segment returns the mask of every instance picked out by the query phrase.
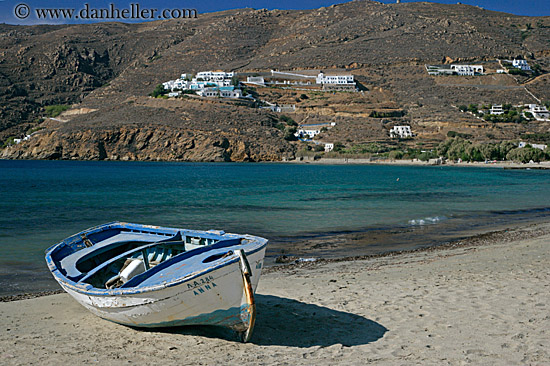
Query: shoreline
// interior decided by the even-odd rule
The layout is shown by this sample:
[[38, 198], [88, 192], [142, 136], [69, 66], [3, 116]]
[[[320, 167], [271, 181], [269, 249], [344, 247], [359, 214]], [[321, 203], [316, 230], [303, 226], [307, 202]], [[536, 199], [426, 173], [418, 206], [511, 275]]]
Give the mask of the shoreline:
[[529, 163], [519, 163], [511, 161], [481, 162], [453, 162], [433, 163], [416, 160], [404, 159], [400, 160], [361, 158], [326, 158], [322, 157], [318, 159], [311, 157], [303, 157], [302, 159], [284, 160], [276, 161], [272, 160], [252, 161], [195, 161], [173, 160], [109, 160], [111, 159], [95, 160], [55, 159], [10, 159], [0, 158], [0, 161], [55, 161], [78, 162], [109, 162], [132, 163], [166, 163], [215, 164], [303, 164], [326, 165], [369, 165], [398, 166], [453, 167], [473, 167], [478, 168], [483, 167], [492, 168], [515, 169], [550, 170], [550, 161], [546, 161]]
[[319, 365], [372, 363], [386, 365], [420, 364], [451, 365], [471, 363], [476, 365], [521, 364], [544, 365], [550, 360], [548, 322], [550, 274], [547, 264], [550, 259], [550, 222], [482, 235], [469, 241], [434, 250], [423, 250], [381, 257], [344, 261], [327, 261], [265, 272], [255, 295], [258, 313], [251, 343], [241, 344], [232, 332], [214, 327], [195, 326], [144, 330], [122, 326], [97, 318], [66, 294], [39, 297], [32, 299], [0, 303], [0, 310], [4, 316], [0, 320], [0, 356], [6, 365], [75, 363], [127, 363], [148, 364], [152, 362], [207, 364], [217, 363]]
[[399, 256], [420, 255], [424, 253], [430, 253], [482, 246], [489, 246], [497, 243], [507, 243], [518, 240], [523, 240], [541, 237], [541, 236], [550, 235], [550, 221], [547, 222], [535, 223], [524, 225], [520, 225], [510, 228], [487, 232], [478, 234], [454, 241], [442, 243], [442, 244], [418, 248], [390, 251], [374, 254], [362, 255], [334, 258], [320, 258], [313, 261], [298, 261], [293, 261], [280, 265], [275, 265], [267, 267], [263, 270], [262, 274], [268, 273], [289, 271], [297, 269], [319, 266], [329, 263], [333, 263], [363, 261], [384, 258], [398, 258]]
[[[288, 261], [273, 264], [264, 267], [262, 274], [291, 272], [305, 268], [313, 268], [325, 265], [331, 263], [354, 262], [390, 258], [398, 258], [402, 256], [417, 255], [470, 247], [491, 245], [497, 242], [502, 243], [506, 243], [515, 240], [522, 240], [534, 238], [545, 235], [550, 235], [550, 221], [543, 221], [534, 223], [518, 224], [508, 228], [484, 232], [469, 236], [456, 240], [439, 244], [410, 249], [396, 250], [392, 250], [371, 254], [346, 256], [330, 258], [316, 258], [304, 261], [303, 258], [294, 256], [288, 257]], [[18, 301], [66, 293], [60, 288], [56, 290], [43, 290], [36, 292], [30, 292], [18, 294], [0, 296], [0, 303]], [[541, 229], [547, 227], [547, 229]]]
[[280, 163], [297, 164], [335, 165], [376, 165], [399, 166], [435, 166], [442, 167], [446, 166], [451, 167], [476, 167], [474, 168], [484, 167], [510, 169], [538, 169], [545, 170], [550, 169], [550, 161], [546, 161], [529, 163], [519, 163], [511, 161], [481, 162], [453, 162], [433, 163], [416, 160], [404, 159], [400, 160], [382, 159], [377, 159], [373, 160], [369, 158], [326, 158], [322, 157], [318, 159], [311, 157], [303, 157], [302, 161], [298, 159], [293, 160], [283, 161]]

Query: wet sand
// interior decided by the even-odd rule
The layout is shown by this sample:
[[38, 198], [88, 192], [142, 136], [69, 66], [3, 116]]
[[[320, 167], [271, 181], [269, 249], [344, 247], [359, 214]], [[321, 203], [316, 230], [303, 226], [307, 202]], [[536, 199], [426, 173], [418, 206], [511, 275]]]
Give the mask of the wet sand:
[[208, 365], [224, 363], [310, 365], [357, 364], [407, 365], [411, 364], [434, 365], [548, 365], [550, 361], [550, 223], [482, 235], [435, 249], [352, 260], [329, 260], [268, 270], [262, 277], [257, 293], [258, 316], [255, 331], [250, 344], [238, 343], [232, 332], [210, 327], [185, 327], [147, 331], [133, 329], [98, 319], [64, 293], [24, 300], [0, 303], [0, 361], [5, 365], [50, 364], [177, 364]]

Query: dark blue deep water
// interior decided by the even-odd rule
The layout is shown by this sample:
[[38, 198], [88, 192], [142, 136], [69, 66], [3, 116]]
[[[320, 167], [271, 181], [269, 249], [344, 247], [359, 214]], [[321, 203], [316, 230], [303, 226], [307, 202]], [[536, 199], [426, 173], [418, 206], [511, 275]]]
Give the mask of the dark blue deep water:
[[[345, 165], [333, 166], [301, 164], [169, 163], [48, 161], [0, 161], [0, 289], [0, 294], [18, 292], [29, 279], [38, 287], [44, 286], [41, 281], [48, 274], [43, 259], [43, 250], [68, 236], [92, 226], [116, 220], [157, 225], [198, 229], [214, 229], [265, 236], [280, 246], [297, 238], [329, 233], [437, 225], [444, 231], [447, 223], [460, 222], [464, 225], [474, 225], [478, 222], [504, 221], [508, 218], [550, 215], [550, 171], [483, 168], [374, 166]], [[382, 250], [385, 243], [377, 243]]]

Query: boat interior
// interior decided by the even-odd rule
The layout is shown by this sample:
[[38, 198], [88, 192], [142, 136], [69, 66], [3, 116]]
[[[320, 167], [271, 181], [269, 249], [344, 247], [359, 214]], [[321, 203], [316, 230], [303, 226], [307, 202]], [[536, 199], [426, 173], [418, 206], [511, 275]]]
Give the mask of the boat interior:
[[[163, 232], [120, 228], [113, 230], [105, 230], [93, 233], [81, 234], [78, 239], [67, 245], [61, 246], [52, 252], [51, 257], [56, 266], [68, 279], [77, 283], [88, 284], [99, 289], [106, 289], [136, 287], [147, 278], [178, 262], [213, 249], [218, 249], [241, 244], [241, 238], [222, 238], [223, 233], [193, 232], [178, 231], [174, 232]], [[202, 263], [208, 263], [233, 253], [227, 250], [213, 252], [202, 259]]]

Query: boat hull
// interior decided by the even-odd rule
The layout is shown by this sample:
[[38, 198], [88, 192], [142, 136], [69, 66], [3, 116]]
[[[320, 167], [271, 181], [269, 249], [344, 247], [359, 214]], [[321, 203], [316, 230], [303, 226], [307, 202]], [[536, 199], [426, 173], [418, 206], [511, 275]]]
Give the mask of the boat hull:
[[[237, 257], [234, 261], [229, 259], [227, 264], [213, 269], [209, 269], [173, 286], [137, 293], [111, 295], [107, 294], [94, 294], [87, 291], [82, 291], [67, 283], [58, 280], [63, 289], [94, 314], [104, 319], [128, 326], [139, 327], [161, 327], [191, 325], [215, 325], [227, 327], [242, 332], [249, 329], [251, 321], [251, 306], [244, 291], [243, 276]], [[259, 250], [246, 256], [252, 269], [251, 283], [253, 291], [255, 291], [261, 274], [265, 252], [265, 246]]]
[[161, 327], [191, 325], [214, 325], [228, 327], [241, 333], [241, 339], [246, 342], [250, 339], [255, 319], [255, 308], [254, 295], [262, 271], [267, 239], [249, 235], [232, 234], [217, 230], [202, 231], [118, 222], [113, 222], [85, 230], [68, 238], [46, 250], [46, 262], [52, 274], [63, 289], [94, 314], [106, 320], [133, 327]]

